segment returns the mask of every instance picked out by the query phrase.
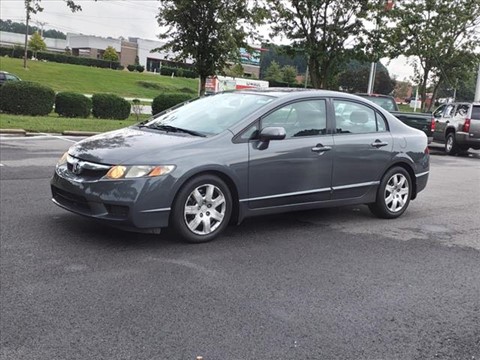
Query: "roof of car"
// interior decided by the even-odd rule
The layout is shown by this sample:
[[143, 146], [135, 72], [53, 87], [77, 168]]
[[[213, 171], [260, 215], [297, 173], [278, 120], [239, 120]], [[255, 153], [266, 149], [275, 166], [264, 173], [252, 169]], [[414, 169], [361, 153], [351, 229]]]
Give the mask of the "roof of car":
[[379, 94], [371, 93], [373, 94], [363, 93], [356, 93], [354, 94], [360, 96], [364, 97], [365, 96], [385, 98], [391, 98], [393, 97], [389, 95]]
[[273, 87], [271, 88], [257, 88], [236, 90], [231, 92], [242, 93], [259, 94], [263, 94], [276, 97], [282, 97], [297, 94], [307, 95], [334, 96], [343, 96], [352, 97], [355, 95], [351, 94], [342, 92], [327, 90], [318, 89], [292, 88], [277, 88]]

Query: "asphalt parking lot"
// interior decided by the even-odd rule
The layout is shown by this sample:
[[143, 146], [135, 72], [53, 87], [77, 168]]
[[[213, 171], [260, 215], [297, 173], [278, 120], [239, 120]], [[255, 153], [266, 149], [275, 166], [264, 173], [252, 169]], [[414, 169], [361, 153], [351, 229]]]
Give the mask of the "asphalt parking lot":
[[237, 227], [231, 227], [217, 241], [199, 245], [187, 245], [177, 240], [173, 234], [148, 235], [123, 232], [102, 226], [56, 207], [50, 200], [49, 181], [56, 161], [73, 142], [72, 138], [0, 138], [1, 258], [0, 359], [194, 359], [200, 355], [206, 360], [261, 359], [480, 359], [480, 154], [474, 151], [468, 156], [447, 157], [439, 147], [432, 148], [430, 181], [427, 189], [412, 203], [404, 216], [396, 220], [375, 219], [365, 206], [318, 210], [249, 219]]

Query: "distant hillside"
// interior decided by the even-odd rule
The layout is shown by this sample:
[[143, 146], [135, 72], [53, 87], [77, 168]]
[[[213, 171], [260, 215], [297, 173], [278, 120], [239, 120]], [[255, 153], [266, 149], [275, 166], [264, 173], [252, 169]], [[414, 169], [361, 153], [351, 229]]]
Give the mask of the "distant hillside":
[[23, 60], [3, 57], [0, 60], [0, 69], [15, 74], [25, 81], [34, 81], [48, 86], [57, 91], [72, 91], [85, 94], [104, 93], [112, 93], [124, 97], [153, 98], [163, 92], [180, 92], [195, 95], [198, 90], [198, 80], [184, 78], [164, 76], [146, 72], [142, 73], [98, 68], [76, 65], [36, 61], [29, 61], [27, 71], [23, 67]]
[[[10, 20], [4, 20], [0, 19], [0, 31], [10, 32], [15, 33], [25, 34], [26, 29], [26, 25], [23, 23], [14, 22]], [[66, 39], [66, 34], [60, 31], [53, 29], [48, 29], [43, 31], [43, 36], [47, 38]], [[29, 26], [28, 33], [30, 35], [38, 31], [40, 34], [41, 29], [35, 26]]]

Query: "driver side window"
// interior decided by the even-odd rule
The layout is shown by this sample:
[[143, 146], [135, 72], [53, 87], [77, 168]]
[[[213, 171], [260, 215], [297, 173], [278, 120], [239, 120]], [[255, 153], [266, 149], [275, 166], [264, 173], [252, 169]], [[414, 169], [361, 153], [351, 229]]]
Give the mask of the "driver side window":
[[272, 127], [283, 127], [287, 134], [286, 138], [323, 135], [326, 135], [326, 104], [325, 100], [311, 100], [307, 101], [303, 101], [290, 104], [278, 109], [261, 119], [261, 128]]

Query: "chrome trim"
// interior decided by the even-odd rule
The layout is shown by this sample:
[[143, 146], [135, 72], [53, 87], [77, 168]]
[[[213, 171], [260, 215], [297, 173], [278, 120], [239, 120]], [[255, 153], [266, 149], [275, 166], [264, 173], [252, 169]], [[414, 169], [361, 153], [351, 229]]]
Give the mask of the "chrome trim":
[[380, 184], [380, 181], [375, 181], [371, 182], [368, 182], [355, 184], [347, 185], [332, 187], [333, 190], [340, 190], [353, 188], [369, 186], [376, 185]]
[[109, 165], [104, 165], [90, 162], [78, 159], [73, 157], [69, 155], [67, 155], [67, 163], [73, 165], [73, 163], [77, 163], [83, 168], [89, 170], [107, 170], [111, 168], [111, 166]]
[[430, 171], [425, 171], [427, 172], [420, 173], [415, 175], [417, 179], [418, 178], [424, 176], [430, 173], [428, 172]]
[[172, 209], [170, 208], [160, 208], [158, 209], [152, 209], [140, 211], [141, 213], [145, 213], [162, 212], [169, 211]]
[[279, 194], [267, 196], [253, 198], [243, 199], [239, 200], [239, 202], [243, 202], [260, 200], [277, 198], [282, 197], [286, 197], [300, 195], [315, 193], [319, 193], [329, 191], [331, 191], [331, 188], [322, 188], [324, 189], [319, 189], [303, 191], [289, 193]]

